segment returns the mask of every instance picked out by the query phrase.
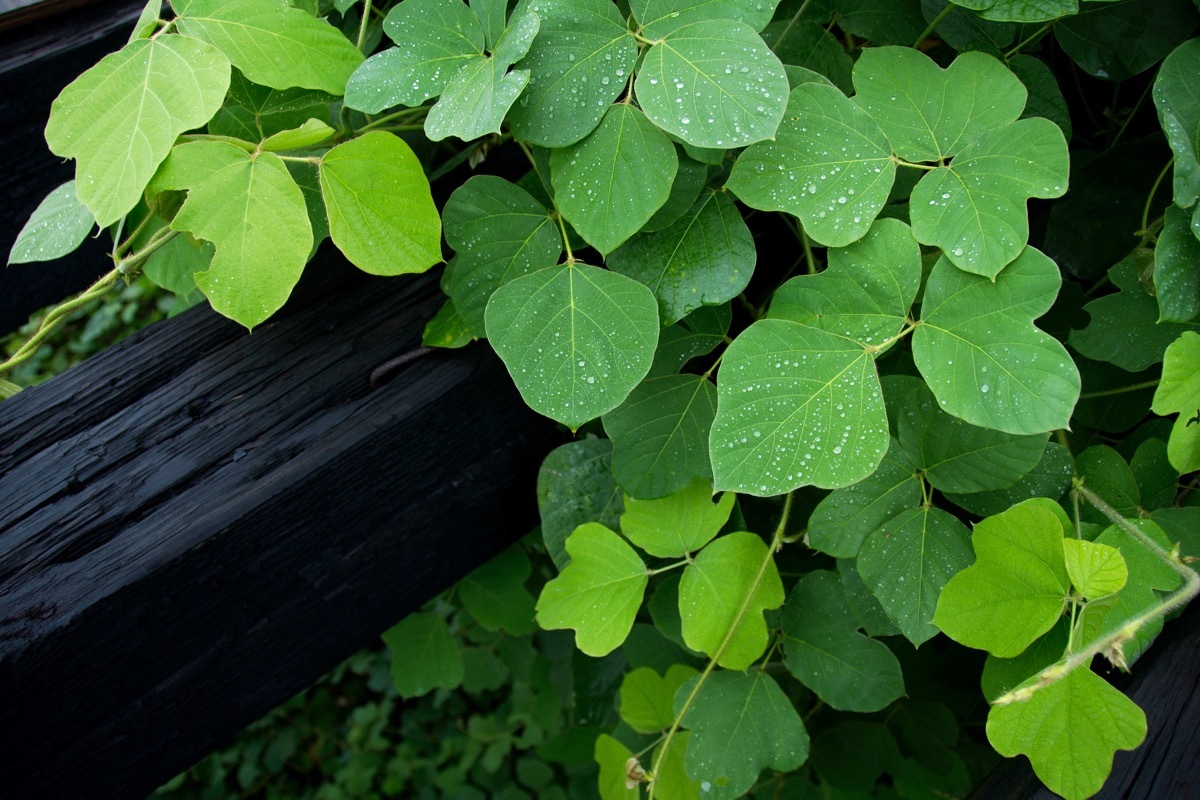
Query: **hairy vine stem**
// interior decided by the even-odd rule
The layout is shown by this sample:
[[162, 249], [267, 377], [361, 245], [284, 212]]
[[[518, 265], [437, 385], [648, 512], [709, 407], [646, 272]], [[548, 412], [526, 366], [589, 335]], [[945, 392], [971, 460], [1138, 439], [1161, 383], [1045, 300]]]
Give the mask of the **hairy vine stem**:
[[654, 800], [656, 787], [655, 780], [674, 737], [680, 728], [683, 719], [694, 702], [707, 679], [715, 669], [719, 660], [724, 653], [748, 611], [751, 603], [772, 561], [777, 550], [781, 547], [793, 504], [794, 493], [790, 492], [785, 496], [784, 504], [779, 521], [765, 556], [746, 594], [725, 635], [687, 697], [667, 732], [650, 771], [651, 781], [647, 800]]

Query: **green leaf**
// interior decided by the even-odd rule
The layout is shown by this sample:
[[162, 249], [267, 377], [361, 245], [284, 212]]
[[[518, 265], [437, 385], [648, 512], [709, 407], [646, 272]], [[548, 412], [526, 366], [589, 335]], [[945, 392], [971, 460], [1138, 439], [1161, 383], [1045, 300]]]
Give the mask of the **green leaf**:
[[995, 491], [966, 494], [947, 493], [947, 499], [972, 513], [982, 516], [997, 514], [1029, 497], [1043, 497], [1057, 500], [1066, 492], [1075, 473], [1074, 462], [1069, 451], [1058, 442], [1048, 442], [1037, 465], [1014, 484], [1008, 488]]
[[447, 84], [473, 56], [483, 56], [485, 41], [479, 20], [461, 0], [405, 0], [391, 9], [384, 22], [384, 28], [391, 39], [401, 45], [374, 55], [357, 68], [346, 85], [345, 100], [347, 106], [373, 114], [395, 105], [416, 106], [442, 93]]
[[886, 613], [878, 601], [865, 585], [857, 569], [856, 558], [839, 558], [837, 563], [847, 605], [856, 619], [867, 634], [873, 637], [901, 635], [900, 629]]
[[1175, 205], [1169, 205], [1165, 213], [1164, 227], [1159, 236], [1154, 253], [1154, 284], [1158, 301], [1160, 321], [1184, 323], [1191, 321], [1200, 313], [1200, 240], [1192, 232], [1188, 214]]
[[1140, 505], [1147, 510], [1157, 510], [1173, 506], [1179, 491], [1179, 472], [1170, 464], [1167, 445], [1164, 440], [1157, 438], [1149, 438], [1141, 443], [1130, 460], [1130, 467], [1135, 477], [1140, 497]]
[[616, 6], [607, 0], [522, 0], [516, 11], [536, 13], [542, 21], [537, 38], [519, 67], [530, 72], [529, 85], [509, 113], [508, 121], [517, 138], [545, 147], [564, 147], [575, 143], [592, 131], [624, 88], [636, 60], [637, 46]]
[[576, 630], [576, 646], [590, 656], [605, 656], [620, 646], [628, 634], [642, 601], [648, 578], [646, 567], [634, 550], [617, 534], [597, 523], [584, 523], [565, 540], [571, 562], [560, 574], [545, 585], [537, 603], [537, 621], [544, 628], [550, 630], [568, 628]]
[[1054, 27], [1055, 37], [1065, 53], [1087, 73], [1098, 78], [1117, 81], [1127, 79], [1148, 69], [1161, 60], [1178, 45], [1190, 37], [1200, 19], [1195, 4], [1186, 0], [1131, 0], [1118, 3], [1092, 4], [1077, 15], [1057, 22]]
[[[1161, 604], [1161, 592], [1172, 592], [1182, 584], [1179, 574], [1142, 543], [1116, 525], [1110, 525], [1095, 539], [1097, 543], [1118, 548], [1127, 564], [1129, 580], [1111, 605], [1107, 607], [1091, 621], [1095, 626], [1089, 633], [1094, 637], [1106, 635], [1123, 627], [1134, 618]], [[1162, 630], [1163, 620], [1160, 616], [1143, 624], [1133, 637], [1121, 644], [1127, 662], [1132, 663], [1146, 650]], [[1134, 519], [1129, 521], [1145, 536], [1165, 550], [1171, 548], [1172, 542], [1155, 522], [1145, 519]], [[1090, 603], [1088, 610], [1100, 604]]]
[[708, 439], [717, 404], [717, 391], [707, 379], [694, 375], [667, 375], [655, 378], [649, 378], [635, 388], [621, 405], [603, 416], [605, 433], [612, 439], [614, 449], [613, 470], [616, 480], [631, 496], [649, 500], [670, 495], [697, 479], [703, 479], [710, 494], [712, 472], [708, 451]]
[[1172, 466], [1182, 474], [1200, 469], [1200, 427], [1194, 418], [1200, 414], [1200, 334], [1189, 330], [1167, 348], [1162, 377], [1154, 397], [1152, 408], [1155, 414], [1164, 415], [1178, 412], [1168, 443], [1168, 457]]
[[[1004, 22], [1032, 23], [1045, 22], [1072, 15], [1078, 12], [1078, 0], [996, 0], [980, 10], [980, 15], [985, 19]], [[958, 0], [957, 5], [968, 5]]]
[[[756, 264], [756, 252], [753, 238], [734, 202], [726, 192], [704, 190], [690, 209], [663, 231], [638, 234], [610, 254], [607, 260], [609, 268], [647, 285], [658, 299], [663, 324], [676, 322], [703, 305], [719, 305], [741, 294], [748, 284]], [[613, 202], [619, 205], [628, 205], [615, 198]]]
[[561, 237], [546, 208], [520, 187], [496, 176], [472, 176], [455, 190], [442, 212], [447, 242], [458, 252], [458, 262], [451, 279], [449, 293], [474, 334], [481, 337], [485, 331], [484, 316], [487, 303], [496, 289], [514, 279], [558, 262], [562, 252]]
[[666, 202], [642, 228], [642, 232], [654, 232], [661, 231], [671, 226], [694, 207], [708, 179], [708, 165], [695, 160], [686, 155], [679, 158], [679, 167], [671, 187], [671, 191]]
[[43, 199], [18, 234], [9, 254], [8, 264], [55, 260], [70, 253], [79, 247], [96, 224], [94, 215], [79, 201], [76, 192], [76, 182], [72, 180], [59, 186]]
[[1017, 55], [1008, 60], [1008, 66], [1021, 81], [1028, 91], [1028, 98], [1022, 118], [1041, 117], [1049, 119], [1059, 126], [1067, 140], [1071, 139], [1073, 130], [1066, 102], [1055, 76], [1045, 62], [1032, 56], [1024, 55]]
[[450, 635], [446, 622], [440, 615], [433, 613], [413, 613], [382, 634], [383, 641], [392, 651], [391, 667], [393, 680], [399, 693], [406, 698], [421, 697], [436, 688], [455, 689], [463, 682], [464, 668], [460, 650]]
[[847, 247], [829, 250], [828, 269], [815, 275], [798, 276], [784, 283], [772, 297], [769, 316], [819, 328], [869, 346], [877, 347], [899, 335], [904, 326], [921, 281], [921, 252], [908, 226], [898, 220], [882, 219], [873, 224], [865, 236]]
[[665, 741], [654, 748], [651, 764], [659, 764], [654, 780], [656, 791], [655, 797], [665, 800], [693, 800], [698, 797], [701, 789], [701, 783], [689, 777], [685, 762], [685, 754], [688, 749], [692, 735], [691, 731], [681, 731], [676, 733], [667, 751], [663, 752]]
[[1200, 87], [1196, 86], [1195, 76], [1200, 70], [1200, 40], [1192, 39], [1179, 46], [1163, 62], [1154, 81], [1153, 96], [1160, 122], [1174, 155], [1173, 193], [1174, 201], [1180, 208], [1187, 208], [1193, 205], [1200, 196]]
[[1026, 101], [1026, 92], [1020, 81], [998, 60], [979, 52], [963, 52], [945, 71], [922, 52], [905, 47], [865, 48], [854, 69], [855, 102], [875, 120], [888, 138], [895, 153], [910, 162], [936, 161], [957, 156], [987, 132], [1006, 128], [1018, 119]]
[[539, 29], [539, 19], [536, 14], [527, 13], [514, 17], [491, 55], [471, 56], [445, 86], [440, 99], [429, 112], [424, 123], [425, 134], [431, 141], [440, 141], [450, 136], [469, 141], [491, 133], [498, 133], [505, 116], [529, 81], [529, 71], [509, 69], [527, 53]]
[[925, 506], [900, 512], [868, 535], [858, 553], [858, 570], [863, 581], [904, 635], [916, 646], [939, 632], [933, 621], [939, 598], [950, 579], [972, 563], [968, 530], [954, 517], [939, 509]]
[[884, 724], [856, 719], [847, 719], [822, 730], [813, 738], [810, 764], [824, 784], [851, 795], [870, 796], [873, 792], [877, 779], [885, 770], [890, 772], [896, 770], [901, 758], [895, 738]]
[[1070, 800], [1083, 800], [1100, 790], [1111, 769], [1112, 759], [1116, 750], [1136, 748], [1146, 735], [1146, 719], [1140, 708], [1108, 683], [1085, 667], [1073, 671], [1058, 681], [1036, 691], [1029, 700], [1002, 706], [992, 706], [987, 719], [987, 737], [1000, 754], [1011, 757], [1024, 753], [1030, 758], [1035, 772], [1048, 788]]
[[796, 87], [789, 96], [786, 113], [774, 140], [753, 145], [739, 157], [727, 185], [746, 204], [762, 210], [792, 213], [804, 223], [805, 232], [819, 243], [832, 247], [845, 246], [864, 236], [887, 200], [896, 172], [887, 140], [873, 119], [835, 88], [810, 82]]
[[953, 5], [947, 0], [922, 0], [922, 8], [925, 18], [931, 22], [936, 22], [933, 33], [956, 51], [980, 51], [999, 56], [1015, 40], [1017, 27], [1014, 23], [1000, 23], [982, 19], [977, 13]]
[[527, 635], [536, 629], [534, 622], [535, 598], [524, 588], [532, 570], [530, 562], [521, 547], [513, 545], [460, 580], [458, 587], [458, 593], [464, 607], [486, 631], [502, 630], [513, 636]]
[[447, 298], [435, 316], [427, 322], [422, 335], [422, 346], [439, 347], [452, 349], [462, 347], [475, 340], [472, 330], [459, 313], [452, 298]]
[[925, 476], [931, 485], [944, 492], [969, 493], [1009, 488], [1038, 464], [1047, 445], [1047, 435], [1018, 436], [969, 424], [942, 411], [933, 395], [926, 386], [920, 385], [907, 394], [898, 425], [899, 438], [909, 458], [916, 467], [925, 471]]
[[940, 247], [948, 258], [962, 270], [993, 278], [1023, 252], [1028, 238], [1027, 199], [1032, 198], [1054, 198], [1065, 194], [1069, 165], [1066, 142], [1058, 126], [1046, 119], [1022, 119], [977, 137], [963, 149], [948, 167], [941, 167], [924, 176], [913, 190], [910, 201], [913, 230], [918, 241]]
[[689, 666], [676, 664], [667, 669], [665, 676], [661, 676], [653, 669], [646, 667], [637, 669], [625, 675], [620, 688], [619, 698], [621, 719], [637, 732], [649, 734], [665, 730], [671, 726], [675, 719], [673, 699], [678, 688], [697, 674], [697, 670]]
[[780, 0], [767, 0], [760, 2], [753, 0], [631, 0], [630, 8], [641, 27], [642, 35], [650, 39], [659, 39], [667, 36], [682, 26], [705, 20], [736, 20], [747, 24], [756, 31], [762, 30], [771, 19]]
[[837, 26], [845, 31], [879, 45], [901, 45], [910, 46], [926, 30], [926, 21], [922, 14], [920, 0], [837, 0]]
[[1061, 282], [1057, 265], [1037, 250], [1029, 247], [993, 281], [957, 270], [945, 257], [938, 261], [928, 279], [922, 305], [922, 321], [913, 335], [913, 357], [943, 410], [972, 424], [1015, 434], [1031, 434], [1067, 427], [1080, 391], [1080, 375], [1061, 343], [1035, 327], [1032, 321], [1046, 312], [1053, 303]]
[[45, 133], [48, 145], [57, 156], [77, 159], [76, 192], [80, 201], [91, 210], [101, 228], [107, 227], [133, 209], [154, 172], [165, 159], [179, 134], [205, 124], [222, 104], [229, 85], [229, 63], [220, 52], [203, 42], [185, 36], [162, 36], [155, 39], [140, 39], [109, 55], [66, 87], [54, 101]]
[[824, 77], [833, 85], [847, 94], [852, 92], [851, 74], [854, 62], [842, 43], [823, 25], [812, 19], [802, 18], [798, 20], [789, 19], [770, 23], [762, 33], [763, 38], [786, 67], [806, 69]]
[[657, 377], [676, 374], [692, 359], [709, 353], [724, 342], [732, 317], [731, 306], [727, 303], [719, 306], [701, 306], [678, 323], [662, 329], [649, 377]]
[[1114, 547], [1080, 539], [1064, 538], [1063, 545], [1066, 568], [1075, 589], [1087, 599], [1092, 600], [1120, 591], [1128, 580], [1128, 570], [1120, 551]]
[[441, 225], [421, 163], [405, 142], [390, 132], [373, 131], [337, 146], [323, 156], [320, 165], [321, 188], [328, 214], [331, 238], [351, 262], [368, 273], [382, 275], [422, 272], [441, 261]]
[[546, 457], [539, 470], [536, 490], [544, 540], [549, 554], [557, 567], [562, 570], [569, 562], [564, 543], [567, 537], [579, 526], [587, 522], [595, 522], [616, 530], [623, 507], [621, 489], [614, 483], [612, 464], [613, 448], [610, 440], [587, 438], [561, 445]]
[[808, 542], [815, 549], [839, 558], [851, 558], [857, 556], [865, 538], [902, 512], [916, 507], [922, 499], [921, 484], [916, 475], [916, 469], [908, 460], [898, 443], [893, 440], [878, 468], [861, 481], [833, 492], [823, 499], [813, 511], [809, 521]]
[[986, 699], [991, 703], [1004, 694], [1014, 689], [1026, 680], [1060, 660], [1063, 656], [1069, 643], [1070, 625], [1067, 617], [1062, 617], [1047, 633], [1038, 639], [1017, 657], [1004, 659], [990, 655], [986, 658], [980, 680], [981, 688]]
[[[768, 631], [761, 612], [783, 605], [784, 593], [778, 571], [764, 541], [757, 535], [743, 531], [722, 536], [706, 546], [684, 570], [679, 589], [679, 601], [684, 641], [692, 649], [714, 656], [728, 636], [728, 643], [717, 659], [717, 664], [727, 669], [744, 670], [763, 654], [768, 642]], [[734, 625], [737, 615], [748, 598], [743, 618]], [[766, 568], [759, 579], [760, 568], [765, 562]]]
[[271, 152], [254, 155], [226, 143], [201, 141], [176, 147], [153, 180], [158, 191], [188, 189], [188, 196], [170, 226], [213, 243], [216, 249], [209, 270], [196, 276], [197, 284], [217, 311], [252, 329], [283, 306], [304, 268], [313, 242], [304, 196], [281, 160]]
[[[1127, 517], [1139, 517], [1140, 494], [1135, 476], [1124, 458], [1114, 449], [1106, 445], [1095, 445], [1086, 449], [1076, 457], [1077, 472], [1085, 480], [1088, 487], [1096, 493], [1118, 512]], [[1108, 524], [1109, 520], [1101, 511], [1085, 503], [1081, 513], [1085, 520], [1101, 524]]]
[[1051, 628], [1062, 614], [1069, 587], [1069, 578], [1063, 556], [1063, 525], [1054, 513], [1036, 504], [1022, 503], [1000, 514], [984, 519], [975, 526], [972, 540], [977, 560], [974, 564], [953, 577], [943, 589], [933, 621], [945, 633], [960, 643], [1006, 658], [1017, 656], [1035, 640]]
[[579, 263], [537, 271], [507, 283], [494, 293], [485, 312], [486, 330], [494, 348], [504, 362], [529, 407], [574, 429], [621, 404], [648, 371], [658, 338], [657, 304], [649, 290], [632, 279]]
[[327, 124], [315, 118], [311, 118], [295, 129], [282, 131], [271, 135], [264, 139], [261, 144], [261, 149], [268, 151], [283, 151], [309, 148], [326, 140], [337, 132]]
[[551, 174], [557, 204], [566, 218], [583, 238], [603, 254], [607, 254], [639, 230], [667, 200], [678, 164], [675, 148], [665, 134], [648, 121], [642, 112], [628, 104], [611, 105], [598, 127], [579, 143], [552, 153]]
[[782, 65], [750, 25], [736, 21], [706, 20], [677, 29], [647, 52], [634, 84], [637, 99], [647, 117], [659, 127], [691, 145], [712, 148], [739, 147], [774, 136], [787, 104], [788, 84]]
[[840, 578], [834, 572], [819, 570], [805, 574], [789, 595], [785, 605], [781, 624], [787, 669], [802, 683], [810, 688], [830, 707], [844, 711], [871, 712], [880, 710], [904, 694], [904, 684], [899, 662], [885, 644], [858, 633], [859, 625], [846, 604]]
[[148, 38], [157, 30], [162, 11], [162, 0], [148, 0], [138, 18], [127, 42]]
[[1137, 372], [1163, 360], [1166, 348], [1183, 333], [1200, 331], [1200, 324], [1195, 321], [1184, 323], [1158, 323], [1159, 304], [1142, 289], [1135, 260], [1131, 256], [1109, 270], [1109, 279], [1120, 290], [1089, 302], [1083, 309], [1092, 317], [1087, 327], [1072, 331], [1067, 342], [1085, 357], [1111, 363], [1131, 372]]
[[[808, 756], [809, 736], [792, 702], [765, 671], [756, 670], [748, 674], [723, 671], [712, 673], [700, 688], [683, 718], [683, 725], [692, 730], [685, 757], [688, 775], [700, 781], [706, 796], [718, 800], [740, 797], [752, 787], [763, 769], [787, 772], [798, 768]], [[697, 678], [682, 687], [676, 696], [676, 713], [683, 713], [683, 704]]]
[[219, 50], [253, 82], [278, 89], [296, 86], [322, 90], [334, 95], [343, 95], [350, 76], [363, 60], [363, 54], [335, 28], [323, 19], [318, 19], [306, 12], [273, 0], [178, 0], [171, 5], [179, 15], [175, 23], [180, 33], [208, 42]]
[[470, 0], [469, 5], [482, 24], [485, 36], [486, 46], [490, 50], [495, 48], [507, 25], [507, 0]]
[[206, 271], [210, 266], [214, 249], [210, 243], [191, 243], [185, 235], [173, 238], [154, 251], [145, 263], [143, 270], [145, 275], [157, 285], [172, 292], [181, 298], [190, 298], [195, 295], [195, 303], [204, 297], [197, 289], [195, 277], [196, 273]]
[[638, 500], [626, 497], [626, 510], [621, 519], [621, 530], [630, 541], [652, 555], [662, 558], [677, 558], [698, 551], [716, 535], [728, 519], [733, 507], [735, 496], [730, 493], [723, 494], [713, 503], [711, 483], [696, 479], [684, 489], [669, 496], [655, 500]]
[[599, 791], [601, 800], [639, 800], [641, 791], [636, 783], [631, 788], [627, 782], [629, 762], [634, 759], [632, 752], [617, 740], [603, 732], [595, 741], [594, 758], [599, 767]]

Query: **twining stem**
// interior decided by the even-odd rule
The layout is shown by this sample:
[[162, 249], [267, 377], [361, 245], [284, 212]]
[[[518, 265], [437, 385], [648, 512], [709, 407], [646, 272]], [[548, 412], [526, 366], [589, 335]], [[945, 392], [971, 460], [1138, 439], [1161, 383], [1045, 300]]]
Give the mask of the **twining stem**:
[[1115, 652], [1119, 655], [1121, 645], [1133, 636], [1146, 624], [1184, 606], [1200, 593], [1200, 575], [1181, 561], [1176, 554], [1170, 553], [1146, 535], [1097, 494], [1085, 486], [1081, 479], [1076, 479], [1074, 492], [1102, 512], [1111, 522], [1133, 538], [1182, 577], [1183, 585], [1156, 605], [1131, 619], [1116, 630], [1095, 641], [1087, 647], [1042, 670], [1036, 677], [1036, 683], [1008, 692], [995, 701], [995, 705], [1004, 705], [1027, 700], [1038, 690], [1059, 680], [1077, 668], [1089, 665], [1096, 654]]
[[1146, 87], [1128, 115], [1116, 133], [1108, 147], [1113, 147], [1117, 144], [1128, 127], [1133, 118], [1135, 117], [1154, 86], [1154, 81], [1148, 82]]
[[1023, 40], [1014, 47], [1005, 53], [1003, 57], [1007, 61], [1022, 50], [1025, 46], [1033, 42], [1049, 31], [1053, 26], [1054, 22], [1052, 20], [1044, 25], [1028, 37]]
[[1141, 228], [1139, 232], [1144, 235], [1147, 232], [1151, 205], [1161, 183], [1172, 166], [1174, 162], [1173, 156], [1164, 167], [1156, 179], [1151, 189], [1144, 205], [1141, 221]]
[[804, 0], [804, 1], [774, 42], [773, 47], [777, 50], [780, 45], [788, 36], [796, 24], [805, 12], [810, 4], [812, 0]]
[[814, 257], [810, 239], [806, 232], [801, 227], [800, 232], [800, 236], [804, 251], [808, 274], [813, 275], [817, 273], [817, 266]]
[[918, 49], [928, 36], [932, 34], [936, 28], [955, 7], [952, 3], [946, 6], [929, 24], [913, 44], [913, 49]]
[[780, 519], [766, 554], [750, 586], [723, 639], [712, 655], [704, 670], [700, 675], [664, 737], [662, 745], [652, 765], [650, 786], [648, 800], [653, 800], [657, 788], [652, 776], [657, 776], [674, 736], [678, 731], [683, 720], [707, 679], [711, 675], [746, 615], [777, 550], [781, 546], [793, 503], [793, 493], [787, 493]]
[[1079, 400], [1117, 395], [1155, 387], [1159, 384], [1159, 380], [1155, 379], [1139, 383], [1117, 388], [1084, 393], [1079, 396]]

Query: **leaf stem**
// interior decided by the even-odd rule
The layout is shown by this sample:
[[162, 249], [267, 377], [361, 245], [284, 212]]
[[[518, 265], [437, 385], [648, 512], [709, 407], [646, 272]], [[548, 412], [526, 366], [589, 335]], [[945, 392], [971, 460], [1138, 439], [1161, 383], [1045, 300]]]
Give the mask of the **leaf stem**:
[[357, 132], [362, 133], [385, 125], [397, 119], [401, 119], [405, 122], [410, 122], [409, 118], [415, 118], [423, 116], [428, 112], [428, 107], [423, 106], [415, 108], [406, 108], [377, 118], [359, 128]]
[[1141, 221], [1141, 229], [1139, 233], [1144, 235], [1147, 231], [1151, 205], [1156, 194], [1164, 178], [1174, 163], [1174, 156], [1167, 163], [1157, 177], [1151, 189], [1144, 205]]
[[796, 23], [797, 23], [807, 9], [812, 0], [805, 0], [790, 20], [786, 26], [773, 43], [773, 49], [778, 48], [781, 43], [788, 37]]
[[1054, 21], [1049, 21], [1032, 34], [1004, 54], [1003, 58], [1007, 61], [1018, 53], [1027, 45], [1032, 43], [1046, 33], [1053, 27]]
[[1137, 114], [1147, 97], [1149, 96], [1154, 85], [1153, 81], [1147, 83], [1146, 87], [1115, 135], [1109, 145], [1110, 148], [1116, 146], [1132, 120]]
[[364, 0], [364, 6], [362, 12], [362, 17], [356, 45], [357, 49], [363, 52], [363, 47], [365, 42], [368, 24], [372, 9], [372, 0]]
[[692, 559], [688, 558], [684, 558], [676, 562], [674, 562], [665, 566], [653, 569], [647, 569], [647, 575], [652, 576], [673, 570], [686, 565], [692, 562]]
[[143, 248], [125, 256], [116, 262], [116, 272], [124, 276], [136, 272], [155, 251], [179, 234], [179, 231], [164, 227], [154, 233]]
[[817, 266], [814, 257], [810, 239], [802, 226], [800, 229], [800, 236], [804, 251], [807, 270], [808, 275], [813, 275], [817, 273]]
[[[681, 723], [708, 677], [715, 669], [719, 660], [732, 640], [735, 633], [742, 622], [776, 552], [781, 546], [793, 503], [794, 493], [787, 493], [780, 519], [767, 552], [746, 594], [725, 635], [687, 697], [668, 730], [652, 766], [650, 775], [657, 776], [674, 736], [679, 730]], [[656, 783], [652, 780], [647, 800], [654, 800]]]
[[[115, 260], [120, 259], [123, 255], [132, 245], [135, 239], [142, 233], [145, 228], [156, 216], [152, 213], [147, 213], [127, 238], [114, 249], [112, 254]], [[126, 222], [127, 217], [122, 219], [122, 223]]]
[[954, 8], [953, 3], [948, 3], [946, 7], [933, 19], [913, 44], [912, 49], [918, 49], [928, 36], [932, 34], [936, 28]]
[[945, 164], [931, 165], [921, 164], [907, 161], [893, 154], [890, 159], [897, 165], [929, 171], [935, 170], [941, 168]]
[[1116, 395], [1156, 387], [1159, 383], [1159, 379], [1154, 379], [1131, 385], [1117, 388], [1083, 393], [1079, 396], [1080, 400]]

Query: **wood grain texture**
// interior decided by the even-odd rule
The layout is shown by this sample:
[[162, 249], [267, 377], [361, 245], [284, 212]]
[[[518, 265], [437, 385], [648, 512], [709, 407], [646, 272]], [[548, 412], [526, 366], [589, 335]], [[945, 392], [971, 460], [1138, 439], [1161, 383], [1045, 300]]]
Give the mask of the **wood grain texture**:
[[317, 257], [284, 313], [251, 333], [203, 308], [155, 325], [60, 377], [0, 405], [0, 692], [0, 786], [5, 797], [142, 797], [376, 637], [381, 631], [526, 532], [536, 523], [534, 481], [540, 460], [562, 435], [524, 407], [498, 359], [483, 345], [417, 358], [376, 391], [368, 380], [374, 366], [417, 346], [424, 322], [441, 302], [434, 277], [385, 279], [356, 275], [327, 249]]

